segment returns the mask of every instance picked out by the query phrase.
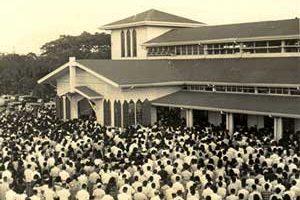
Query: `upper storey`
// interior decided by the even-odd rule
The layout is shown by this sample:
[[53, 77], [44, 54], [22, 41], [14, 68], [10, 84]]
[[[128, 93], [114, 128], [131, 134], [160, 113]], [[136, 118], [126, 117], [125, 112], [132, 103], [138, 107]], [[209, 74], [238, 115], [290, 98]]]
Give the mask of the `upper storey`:
[[237, 57], [244, 56], [248, 57], [255, 56], [276, 56], [299, 55], [300, 49], [300, 19], [296, 18], [295, 19], [272, 21], [257, 22], [225, 25], [209, 26], [204, 26], [195, 28], [175, 29], [168, 32], [145, 43], [144, 45], [147, 49], [149, 58], [156, 57], [175, 57], [180, 58], [184, 57], [188, 58], [203, 57]]
[[106, 30], [111, 30], [111, 39], [112, 59], [132, 59], [141, 58], [145, 59], [147, 56], [147, 52], [146, 48], [141, 46], [146, 42], [163, 34], [175, 28], [183, 28], [198, 27], [204, 25], [203, 23], [181, 17], [152, 9], [147, 11], [127, 18], [122, 20], [105, 25], [102, 28]]
[[122, 20], [105, 25], [102, 28], [106, 30], [111, 30], [111, 51], [112, 59], [184, 59], [207, 58], [260, 57], [300, 56], [300, 19], [296, 18], [294, 19], [271, 21], [221, 25], [208, 26], [203, 23], [155, 10], [148, 10], [148, 11], [132, 16]]

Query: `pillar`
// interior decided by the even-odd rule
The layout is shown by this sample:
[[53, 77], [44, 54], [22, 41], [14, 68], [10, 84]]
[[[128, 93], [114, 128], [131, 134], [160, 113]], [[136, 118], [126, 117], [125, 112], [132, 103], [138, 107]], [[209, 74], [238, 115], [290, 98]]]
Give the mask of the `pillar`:
[[110, 107], [111, 105], [110, 111], [111, 109], [111, 126], [114, 127], [115, 127], [115, 117], [114, 102], [116, 101], [112, 100], [111, 99]]
[[70, 94], [72, 95], [67, 95], [67, 96], [70, 101], [70, 114], [71, 119], [77, 119], [78, 117], [78, 102], [82, 99], [84, 98], [80, 95], [72, 94], [74, 95]]
[[97, 99], [99, 100], [94, 100], [95, 106], [95, 110], [94, 110], [96, 115], [96, 119], [99, 124], [103, 126], [104, 124], [104, 117], [103, 119], [104, 114], [103, 103], [103, 99]]
[[63, 102], [62, 110], [63, 108], [62, 115], [63, 115], [62, 118], [64, 121], [67, 119], [66, 106], [66, 96], [62, 96]]
[[138, 102], [134, 102], [134, 125], [137, 125], [137, 110], [136, 107], [137, 109], [136, 104]]
[[228, 133], [232, 134], [234, 130], [234, 126], [233, 113], [226, 113], [226, 129], [230, 132]]
[[73, 93], [75, 92], [75, 88], [76, 82], [75, 84], [76, 78], [76, 67], [71, 65], [69, 67], [69, 80], [70, 88], [70, 92]]
[[274, 117], [274, 139], [277, 141], [279, 141], [282, 137], [283, 128], [282, 123], [282, 118], [280, 117]]
[[193, 127], [193, 110], [191, 109], [187, 109], [186, 112], [186, 126], [189, 127]]
[[151, 114], [151, 125], [154, 125], [157, 121], [157, 108], [155, 106], [151, 106], [151, 112], [150, 110]]

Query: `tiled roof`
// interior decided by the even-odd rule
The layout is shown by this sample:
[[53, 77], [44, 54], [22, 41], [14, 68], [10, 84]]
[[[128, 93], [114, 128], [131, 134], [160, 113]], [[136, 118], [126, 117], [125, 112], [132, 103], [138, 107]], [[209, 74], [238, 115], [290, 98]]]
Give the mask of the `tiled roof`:
[[295, 19], [272, 21], [267, 21], [247, 23], [235, 24], [222, 25], [210, 26], [204, 26], [193, 28], [184, 28], [174, 29], [147, 42], [146, 44], [151, 44], [168, 43], [194, 41], [196, 42], [208, 40], [235, 39], [258, 37], [283, 36], [296, 35], [300, 35], [300, 19], [296, 18]]
[[164, 22], [184, 23], [188, 23], [201, 24], [201, 22], [196, 21], [182, 17], [167, 13], [153, 9], [146, 11], [132, 16], [125, 19], [121, 20], [111, 23], [104, 25], [104, 27], [107, 26], [111, 26], [125, 24], [139, 22], [145, 21]]
[[205, 108], [211, 110], [228, 112], [232, 111], [236, 113], [258, 113], [265, 114], [288, 115], [300, 115], [300, 97], [280, 96], [261, 95], [241, 94], [236, 94], [209, 92], [200, 92], [182, 91], [177, 92], [152, 101], [152, 104], [157, 105], [166, 105], [184, 107], [190, 107]]
[[188, 82], [219, 83], [226, 83], [230, 84], [234, 83], [241, 84], [261, 84], [274, 85], [291, 84], [300, 85], [300, 57], [278, 57], [274, 58], [243, 58], [221, 59], [203, 59], [181, 60], [77, 60], [77, 62], [106, 78], [120, 85], [154, 84], [162, 83], [181, 82], [181, 83]]

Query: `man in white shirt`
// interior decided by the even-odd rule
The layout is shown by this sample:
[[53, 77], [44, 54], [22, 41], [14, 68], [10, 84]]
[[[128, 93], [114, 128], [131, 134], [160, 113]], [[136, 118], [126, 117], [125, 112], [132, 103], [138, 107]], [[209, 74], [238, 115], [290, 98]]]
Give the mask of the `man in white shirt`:
[[88, 185], [84, 184], [82, 185], [82, 189], [77, 192], [76, 197], [77, 200], [89, 200], [90, 195], [89, 194], [87, 190], [87, 186]]

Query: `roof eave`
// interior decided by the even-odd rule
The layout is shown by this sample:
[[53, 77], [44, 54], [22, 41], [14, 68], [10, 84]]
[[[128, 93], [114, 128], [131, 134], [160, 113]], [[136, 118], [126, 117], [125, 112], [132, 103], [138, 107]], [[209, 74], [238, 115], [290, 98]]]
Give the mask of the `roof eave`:
[[141, 45], [147, 47], [158, 46], [164, 46], [169, 45], [171, 46], [189, 44], [206, 44], [211, 43], [230, 42], [241, 42], [256, 41], [271, 40], [290, 39], [300, 39], [300, 34], [296, 34], [298, 35], [289, 35], [265, 36], [257, 37], [239, 38], [224, 38], [220, 39], [202, 40], [198, 40], [184, 41], [166, 42], [162, 42], [150, 43], [147, 42], [143, 44]]
[[179, 27], [192, 28], [201, 26], [205, 26], [206, 24], [200, 22], [198, 23], [184, 23], [172, 22], [154, 21], [141, 21], [137, 22], [127, 23], [121, 24], [109, 25], [105, 25], [99, 28], [102, 30], [110, 30], [124, 28], [130, 27], [145, 26], [156, 26], [173, 27]]

